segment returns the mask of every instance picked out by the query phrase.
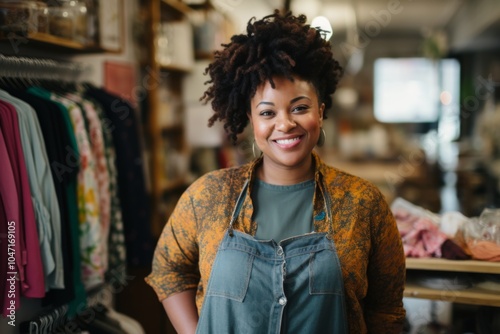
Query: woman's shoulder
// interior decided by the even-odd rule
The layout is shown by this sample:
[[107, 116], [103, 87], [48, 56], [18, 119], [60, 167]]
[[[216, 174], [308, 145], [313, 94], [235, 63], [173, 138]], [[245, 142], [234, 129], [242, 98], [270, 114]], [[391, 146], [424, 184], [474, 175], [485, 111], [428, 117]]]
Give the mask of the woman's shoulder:
[[323, 172], [324, 180], [328, 190], [337, 192], [339, 191], [353, 195], [359, 198], [371, 199], [377, 199], [381, 197], [381, 193], [378, 187], [371, 182], [365, 179], [335, 167], [334, 166], [324, 165]]
[[240, 185], [243, 185], [248, 176], [249, 168], [248, 164], [239, 166], [219, 169], [207, 173], [201, 176], [192, 183], [187, 190], [188, 193], [198, 194], [205, 191], [215, 195], [229, 191], [232, 189], [239, 188]]

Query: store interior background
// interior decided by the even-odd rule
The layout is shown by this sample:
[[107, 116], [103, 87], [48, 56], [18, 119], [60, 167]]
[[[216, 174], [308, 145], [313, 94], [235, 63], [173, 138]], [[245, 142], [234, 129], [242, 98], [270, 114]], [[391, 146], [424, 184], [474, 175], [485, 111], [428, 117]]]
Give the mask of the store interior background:
[[[273, 9], [288, 6], [296, 13], [305, 13], [309, 19], [319, 15], [327, 16], [333, 27], [332, 43], [336, 57], [347, 70], [334, 97], [334, 105], [325, 124], [327, 142], [318, 152], [330, 164], [374, 182], [383, 192], [390, 204], [398, 196], [435, 213], [458, 211], [469, 217], [478, 216], [485, 207], [500, 207], [500, 99], [500, 3], [496, 0], [400, 0], [296, 0], [288, 1], [268, 0], [213, 0], [211, 10], [220, 13], [228, 26], [222, 36], [210, 33], [210, 24], [201, 29], [210, 39], [205, 41], [209, 49], [228, 34], [243, 31], [249, 18], [267, 16]], [[415, 58], [438, 59], [455, 58], [459, 65], [458, 94], [441, 95], [435, 102], [442, 117], [440, 121], [421, 123], [381, 122], [374, 117], [374, 62], [380, 58]], [[184, 186], [203, 173], [219, 167], [217, 156], [225, 151], [225, 165], [238, 164], [251, 159], [251, 139], [246, 133], [234, 148], [228, 144], [220, 127], [204, 129], [211, 110], [197, 101], [203, 92], [203, 70], [210, 60], [193, 53], [190, 60], [184, 55], [173, 55], [186, 62], [190, 70], [185, 73], [173, 75], [179, 82], [182, 99], [175, 102], [182, 106], [183, 131], [186, 143], [173, 160], [178, 173], [184, 175]], [[150, 167], [154, 160], [150, 148], [151, 121], [148, 117], [148, 96], [144, 78], [148, 72], [143, 65], [148, 53], [149, 45], [144, 37], [149, 28], [145, 26], [146, 19], [140, 0], [124, 0], [124, 47], [121, 52], [112, 54], [64, 54], [22, 44], [20, 54], [2, 45], [1, 53], [53, 58], [82, 63], [88, 68], [79, 79], [104, 86], [104, 63], [111, 62], [134, 65], [136, 81], [132, 84], [139, 117], [143, 120], [144, 156], [150, 188], [154, 188], [156, 180]], [[132, 268], [130, 285], [115, 294], [117, 309], [139, 320], [148, 333], [173, 332], [153, 292], [142, 280], [150, 268]], [[469, 309], [447, 302], [405, 298], [405, 304], [413, 327], [430, 322], [435, 315], [440, 323], [449, 324]], [[154, 219], [164, 222], [183, 186], [171, 190], [172, 196], [156, 206], [160, 211], [153, 212], [153, 222], [144, 224], [156, 237], [161, 226]], [[18, 316], [28, 318], [37, 311], [37, 305], [27, 301]], [[194, 20], [202, 25], [209, 15], [200, 8]], [[191, 41], [177, 41], [179, 50]], [[2, 327], [0, 332], [7, 333], [12, 329]], [[200, 48], [208, 48], [202, 40]]]

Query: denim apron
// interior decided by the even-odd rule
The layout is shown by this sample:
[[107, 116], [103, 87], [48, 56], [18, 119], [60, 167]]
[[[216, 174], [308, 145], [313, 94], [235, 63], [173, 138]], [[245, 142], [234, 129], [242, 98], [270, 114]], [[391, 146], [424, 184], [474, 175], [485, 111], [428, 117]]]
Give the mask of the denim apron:
[[[258, 240], [251, 236], [233, 229], [233, 224], [237, 217], [246, 194], [248, 179], [240, 194], [227, 230], [219, 247], [211, 272], [196, 332], [202, 334], [208, 333], [213, 334], [233, 333], [238, 334], [253, 333], [257, 334], [304, 333], [347, 333], [347, 320], [345, 306], [343, 280], [339, 261], [333, 240], [327, 233], [310, 233], [285, 239], [277, 243], [273, 240]], [[326, 213], [332, 235], [330, 204], [330, 198], [325, 198]], [[327, 192], [323, 191], [324, 196], [329, 196]]]

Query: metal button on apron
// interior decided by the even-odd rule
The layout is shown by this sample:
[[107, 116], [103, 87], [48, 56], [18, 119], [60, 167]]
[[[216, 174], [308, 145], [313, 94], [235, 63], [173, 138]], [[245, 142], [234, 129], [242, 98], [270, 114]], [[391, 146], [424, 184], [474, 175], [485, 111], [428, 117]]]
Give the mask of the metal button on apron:
[[283, 306], [286, 305], [287, 301], [286, 297], [283, 297], [279, 298], [279, 299], [278, 303]]
[[277, 251], [277, 255], [280, 256], [284, 255], [283, 254], [283, 248], [280, 246], [279, 246]]

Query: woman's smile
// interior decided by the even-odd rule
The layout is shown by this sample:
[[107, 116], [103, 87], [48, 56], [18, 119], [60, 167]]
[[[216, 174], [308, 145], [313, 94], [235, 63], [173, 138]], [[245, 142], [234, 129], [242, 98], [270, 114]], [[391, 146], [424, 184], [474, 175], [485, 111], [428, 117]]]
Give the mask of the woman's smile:
[[302, 136], [296, 136], [294, 137], [278, 139], [275, 139], [273, 140], [280, 148], [285, 149], [291, 149], [295, 147], [300, 144]]

